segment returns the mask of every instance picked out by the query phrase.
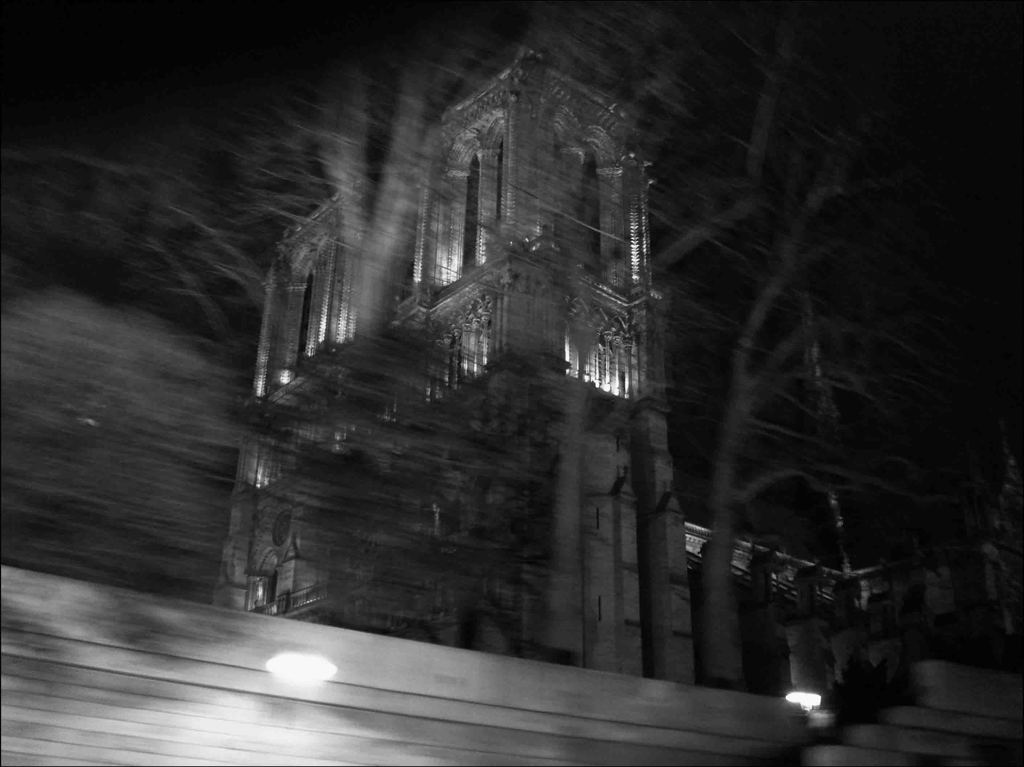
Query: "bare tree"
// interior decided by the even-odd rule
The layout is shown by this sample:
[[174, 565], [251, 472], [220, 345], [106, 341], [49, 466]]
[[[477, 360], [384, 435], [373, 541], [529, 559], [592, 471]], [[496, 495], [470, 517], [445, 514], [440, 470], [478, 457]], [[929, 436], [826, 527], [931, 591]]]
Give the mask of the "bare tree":
[[[731, 573], [732, 550], [747, 509], [787, 484], [819, 497], [827, 507], [838, 539], [838, 560], [847, 565], [841, 499], [871, 489], [891, 493], [907, 503], [927, 501], [897, 467], [909, 463], [897, 441], [857, 452], [853, 440], [863, 436], [867, 411], [874, 411], [876, 439], [880, 422], [905, 425], [916, 409], [907, 409], [910, 398], [935, 401], [936, 381], [950, 373], [935, 363], [936, 336], [928, 337], [926, 308], [914, 299], [925, 295], [927, 280], [909, 266], [921, 259], [926, 243], [911, 236], [913, 217], [898, 201], [914, 179], [881, 151], [886, 135], [874, 134], [865, 121], [849, 126], [827, 98], [803, 86], [819, 77], [811, 60], [799, 58], [797, 19], [787, 16], [778, 23], [774, 50], [764, 57], [764, 82], [754, 106], [743, 159], [744, 182], [734, 200], [669, 242], [658, 257], [666, 270], [685, 259], [691, 267], [691, 287], [697, 285], [701, 259], [726, 259], [732, 295], [728, 301], [686, 290], [675, 295], [677, 311], [691, 317], [690, 330], [704, 323], [729, 351], [707, 486], [712, 537], [702, 553], [704, 633], [698, 638], [705, 682], [738, 687], [743, 678], [737, 608]], [[837, 398], [861, 413], [859, 423], [837, 409]]]
[[[838, 500], [866, 486], [905, 491], [899, 451], [855, 450], [864, 433], [878, 434], [907, 413], [925, 381], [921, 340], [900, 315], [913, 278], [892, 271], [916, 241], [898, 235], [910, 218], [892, 207], [909, 181], [879, 148], [892, 137], [860, 119], [873, 113], [808, 51], [816, 41], [806, 6], [747, 5], [695, 6], [656, 3], [542, 4], [529, 6], [524, 40], [568, 75], [614, 95], [634, 115], [636, 147], [653, 162], [658, 179], [651, 193], [656, 261], [663, 282], [682, 281], [660, 331], [671, 353], [680, 327], [716, 342], [706, 355], [711, 368], [721, 363], [721, 378], [699, 386], [700, 370], [676, 377], [668, 398], [675, 403], [693, 397], [718, 414], [705, 493], [715, 535], [704, 556], [707, 635], [700, 640], [706, 679], [735, 686], [741, 677], [738, 630], [729, 565], [738, 522], [753, 503], [789, 481]], [[198, 308], [208, 334], [232, 338], [237, 310], [244, 305], [253, 317], [276, 235], [329, 193], [337, 195], [342, 221], [341, 240], [361, 270], [360, 334], [369, 346], [381, 339], [389, 291], [409, 239], [437, 117], [475, 72], [486, 73], [505, 58], [509, 40], [450, 23], [399, 63], [369, 56], [361, 65], [335, 67], [322, 88], [271, 89], [278, 98], [241, 101], [218, 110], [216, 122], [188, 121], [140, 149], [118, 157], [33, 147], [4, 148], [4, 182], [36, 196], [4, 194], [5, 218], [24, 225], [3, 230], [5, 257], [52, 229], [81, 232], [78, 222], [91, 222], [92, 242], [138, 259], [119, 263], [142, 293], [155, 292], [165, 304], [184, 295]], [[863, 429], [855, 434], [844, 402], [855, 403]], [[831, 401], [839, 412], [828, 429], [818, 428]], [[58, 167], [65, 177], [35, 173], [42, 167]], [[879, 294], [880, 280], [891, 280], [897, 289]], [[20, 200], [28, 201], [25, 211], [8, 210]]]
[[[535, 37], [562, 67], [619, 95], [636, 116], [638, 144], [653, 161], [657, 180], [651, 194], [657, 280], [672, 303], [660, 316], [669, 354], [682, 357], [667, 388], [670, 403], [714, 423], [700, 449], [708, 453], [703, 497], [686, 491], [689, 500], [707, 507], [714, 534], [703, 555], [703, 635], [697, 639], [706, 683], [741, 686], [743, 666], [730, 560], [738, 528], [749, 531], [760, 500], [796, 490], [826, 507], [834, 543], [844, 524], [842, 504], [869, 491], [909, 505], [941, 500], [923, 487], [900, 441], [884, 432], [903, 426], [934, 404], [937, 382], [950, 373], [936, 362], [940, 327], [921, 266], [928, 244], [915, 230], [913, 208], [924, 191], [898, 157], [898, 138], [888, 127], [869, 83], [831, 70], [821, 48], [821, 15], [796, 4], [780, 8], [739, 4], [700, 13], [661, 5], [603, 4], [599, 11], [567, 5], [545, 5]], [[677, 416], [675, 427], [685, 432], [694, 426]]]

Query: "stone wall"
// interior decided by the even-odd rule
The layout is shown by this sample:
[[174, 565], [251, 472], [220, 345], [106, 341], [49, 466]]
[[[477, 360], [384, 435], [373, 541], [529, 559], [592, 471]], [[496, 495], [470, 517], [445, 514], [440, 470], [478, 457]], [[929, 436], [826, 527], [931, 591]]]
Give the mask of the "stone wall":
[[[799, 746], [806, 735], [791, 706], [778, 699], [507, 658], [171, 600], [6, 567], [2, 569], [3, 627], [3, 764], [13, 764], [748, 764], [764, 763]], [[267, 658], [284, 650], [314, 653], [329, 659], [339, 670], [333, 679], [311, 688], [286, 684], [263, 669]]]
[[998, 672], [932, 660], [915, 663], [911, 673], [915, 705], [893, 707], [881, 710], [877, 722], [851, 725], [843, 728], [836, 743], [813, 746], [803, 752], [801, 763], [808, 765], [1020, 765], [1024, 756], [1022, 745], [1022, 691], [1020, 675]]

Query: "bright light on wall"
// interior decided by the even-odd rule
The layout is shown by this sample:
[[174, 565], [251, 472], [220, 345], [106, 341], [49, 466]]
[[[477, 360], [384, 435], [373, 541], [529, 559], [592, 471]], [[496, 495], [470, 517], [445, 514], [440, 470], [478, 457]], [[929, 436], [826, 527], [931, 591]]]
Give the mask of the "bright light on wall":
[[799, 691], [794, 691], [786, 694], [786, 701], [791, 703], [800, 705], [805, 711], [809, 711], [820, 706], [821, 702], [821, 695], [815, 693]]
[[330, 679], [337, 671], [337, 667], [322, 657], [298, 653], [286, 652], [277, 655], [267, 661], [266, 666], [267, 670], [286, 681], [302, 684], [310, 684]]

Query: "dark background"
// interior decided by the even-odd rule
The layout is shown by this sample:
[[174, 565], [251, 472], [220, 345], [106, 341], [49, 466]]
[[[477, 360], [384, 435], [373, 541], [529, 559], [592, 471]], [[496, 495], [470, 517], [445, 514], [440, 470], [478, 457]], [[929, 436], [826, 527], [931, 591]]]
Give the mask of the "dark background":
[[[955, 385], [951, 433], [967, 441], [989, 434], [1003, 417], [1019, 460], [1021, 445], [1021, 3], [827, 3], [835, 51], [851, 58], [851, 71], [866, 67], [882, 74], [889, 100], [897, 106], [897, 121], [907, 159], [921, 169], [938, 202], [924, 210], [924, 224], [937, 248], [933, 270], [958, 305], [951, 333], [962, 377]], [[5, 2], [3, 8], [3, 142], [91, 138], [113, 142], [145, 115], [238, 92], [282, 72], [315, 74], [327, 61], [390, 45], [400, 55], [404, 41], [414, 30], [455, 19], [513, 29], [517, 23], [516, 4], [286, 3], [83, 3]]]

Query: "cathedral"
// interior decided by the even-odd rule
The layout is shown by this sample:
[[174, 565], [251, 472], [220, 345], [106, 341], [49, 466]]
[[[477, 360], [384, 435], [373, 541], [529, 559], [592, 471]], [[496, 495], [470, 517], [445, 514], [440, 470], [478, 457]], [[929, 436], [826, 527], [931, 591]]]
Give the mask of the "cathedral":
[[[686, 522], [673, 492], [673, 468], [668, 450], [660, 296], [652, 277], [647, 201], [647, 164], [632, 144], [629, 116], [612, 100], [558, 73], [532, 52], [524, 52], [483, 88], [444, 111], [426, 169], [405, 174], [417, 202], [401, 235], [380, 239], [395, 251], [386, 258], [345, 238], [346, 202], [336, 196], [287, 233], [267, 279], [248, 432], [241, 448], [216, 602], [234, 609], [599, 670], [696, 683], [693, 629], [701, 627], [699, 576], [702, 550], [711, 531]], [[1020, 472], [1008, 461], [1007, 517], [995, 536], [983, 524], [965, 541], [867, 570], [839, 572], [740, 540], [731, 560], [739, 597], [745, 683], [749, 691], [777, 695], [796, 688], [829, 692], [850, 662], [888, 663], [889, 673], [923, 657], [982, 658], [1003, 667], [1020, 637]], [[1012, 540], [1005, 563], [998, 544]]]
[[374, 255], [346, 247], [338, 231], [347, 213], [339, 199], [329, 201], [287, 235], [268, 278], [256, 367], [250, 434], [242, 446], [217, 601], [238, 609], [615, 672], [691, 683], [694, 675], [686, 525], [672, 491], [673, 472], [667, 442], [657, 286], [651, 280], [646, 164], [631, 144], [629, 117], [608, 98], [554, 71], [538, 56], [526, 51], [488, 84], [444, 113], [429, 175], [424, 180], [385, 327], [369, 332], [359, 317]]

